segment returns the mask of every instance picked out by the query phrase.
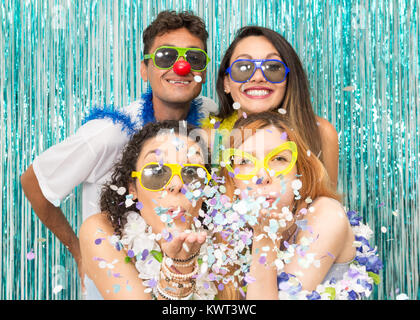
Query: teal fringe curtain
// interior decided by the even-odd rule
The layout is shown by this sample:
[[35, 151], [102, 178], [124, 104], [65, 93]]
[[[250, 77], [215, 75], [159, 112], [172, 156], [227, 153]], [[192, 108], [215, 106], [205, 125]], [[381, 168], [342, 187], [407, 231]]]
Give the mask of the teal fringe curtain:
[[[138, 98], [147, 89], [139, 75], [142, 46], [142, 31], [162, 9], [191, 10], [205, 20], [209, 33], [209, 54], [212, 58], [208, 71], [208, 80], [203, 87], [203, 94], [215, 99], [215, 79], [220, 61], [236, 30], [250, 24], [265, 26], [276, 30], [290, 42], [301, 58], [309, 78], [314, 109], [318, 115], [329, 120], [338, 131], [340, 146], [339, 189], [343, 194], [346, 207], [359, 212], [375, 233], [373, 243], [377, 246], [384, 263], [384, 269], [381, 274], [382, 281], [371, 298], [378, 299], [395, 299], [399, 293], [406, 293], [410, 299], [419, 299], [420, 188], [419, 168], [420, 146], [419, 130], [420, 112], [419, 25], [420, 9], [418, 0], [297, 1], [281, 0], [274, 1], [250, 0], [114, 1], [0, 0], [0, 175], [1, 179], [0, 202], [1, 220], [0, 299], [80, 299], [81, 295], [75, 262], [61, 243], [40, 222], [32, 210], [21, 189], [19, 177], [38, 154], [74, 133], [87, 111], [94, 106], [112, 104], [119, 108]], [[81, 194], [78, 186], [60, 205], [75, 231], [79, 229], [81, 222]], [[62, 285], [62, 290], [58, 292], [57, 285]]]

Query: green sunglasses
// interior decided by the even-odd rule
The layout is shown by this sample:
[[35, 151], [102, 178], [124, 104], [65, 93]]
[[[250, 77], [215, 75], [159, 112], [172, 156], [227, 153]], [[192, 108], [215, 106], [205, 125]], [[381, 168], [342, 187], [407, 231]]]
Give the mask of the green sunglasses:
[[152, 59], [155, 66], [160, 69], [166, 70], [172, 68], [173, 66], [180, 57], [183, 57], [191, 66], [192, 71], [200, 72], [205, 70], [207, 66], [211, 59], [210, 59], [205, 51], [201, 49], [197, 48], [187, 48], [167, 46], [162, 46], [157, 48], [154, 53], [144, 55], [144, 59]]

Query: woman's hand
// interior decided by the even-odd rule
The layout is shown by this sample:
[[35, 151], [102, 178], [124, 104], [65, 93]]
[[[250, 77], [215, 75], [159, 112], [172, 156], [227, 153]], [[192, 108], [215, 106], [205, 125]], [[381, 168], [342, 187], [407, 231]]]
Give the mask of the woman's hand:
[[288, 238], [286, 235], [288, 230], [292, 228], [295, 222], [295, 218], [293, 214], [288, 210], [284, 210], [280, 213], [273, 211], [275, 210], [262, 209], [257, 219], [258, 223], [253, 226], [254, 236], [254, 242], [256, 238], [261, 239], [266, 237], [261, 237], [262, 233], [268, 237], [271, 235], [270, 239], [271, 237], [274, 241], [278, 248], [281, 240], [287, 240]]
[[[162, 239], [160, 245], [163, 253], [170, 258], [184, 260], [190, 257], [196, 253], [200, 250], [202, 244], [206, 241], [207, 233], [205, 232], [184, 232], [179, 233], [172, 237], [166, 240]], [[171, 229], [167, 231], [174, 235]]]

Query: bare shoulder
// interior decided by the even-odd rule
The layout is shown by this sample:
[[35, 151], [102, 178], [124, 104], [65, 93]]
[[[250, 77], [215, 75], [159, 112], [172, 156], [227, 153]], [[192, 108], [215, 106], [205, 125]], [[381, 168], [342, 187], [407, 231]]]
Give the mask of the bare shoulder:
[[90, 216], [83, 222], [79, 232], [79, 237], [81, 242], [88, 242], [92, 239], [97, 237], [98, 232], [103, 234], [105, 233], [109, 235], [113, 235], [113, 229], [112, 225], [106, 216], [105, 212], [101, 212]]
[[310, 223], [322, 226], [322, 229], [326, 228], [331, 231], [334, 230], [337, 232], [344, 232], [348, 230], [349, 224], [344, 208], [341, 203], [334, 199], [326, 197], [319, 197], [312, 202], [310, 213], [306, 215], [306, 217]]
[[338, 141], [338, 134], [335, 127], [327, 120], [318, 116], [316, 116], [316, 120], [318, 124], [319, 129], [323, 142], [329, 142]]

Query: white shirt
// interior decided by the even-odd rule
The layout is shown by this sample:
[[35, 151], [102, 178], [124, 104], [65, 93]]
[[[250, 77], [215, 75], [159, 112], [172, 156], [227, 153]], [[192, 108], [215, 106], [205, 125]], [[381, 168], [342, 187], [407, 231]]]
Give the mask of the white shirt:
[[[33, 166], [34, 172], [37, 178], [44, 197], [54, 205], [59, 206], [61, 201], [67, 197], [77, 185], [82, 184], [82, 217], [83, 221], [91, 215], [100, 212], [99, 200], [102, 186], [110, 179], [113, 166], [121, 156], [122, 150], [130, 138], [129, 134], [123, 130], [123, 125], [110, 119], [100, 119], [90, 120], [80, 127], [77, 132], [60, 143], [51, 147], [34, 159]], [[136, 100], [120, 112], [129, 116], [134, 124], [138, 120], [137, 115], [143, 104], [143, 100]], [[209, 112], [215, 112], [218, 107], [214, 101], [206, 97], [200, 96], [203, 101], [201, 111], [207, 116]], [[142, 123], [137, 123], [137, 130], [141, 128]]]

